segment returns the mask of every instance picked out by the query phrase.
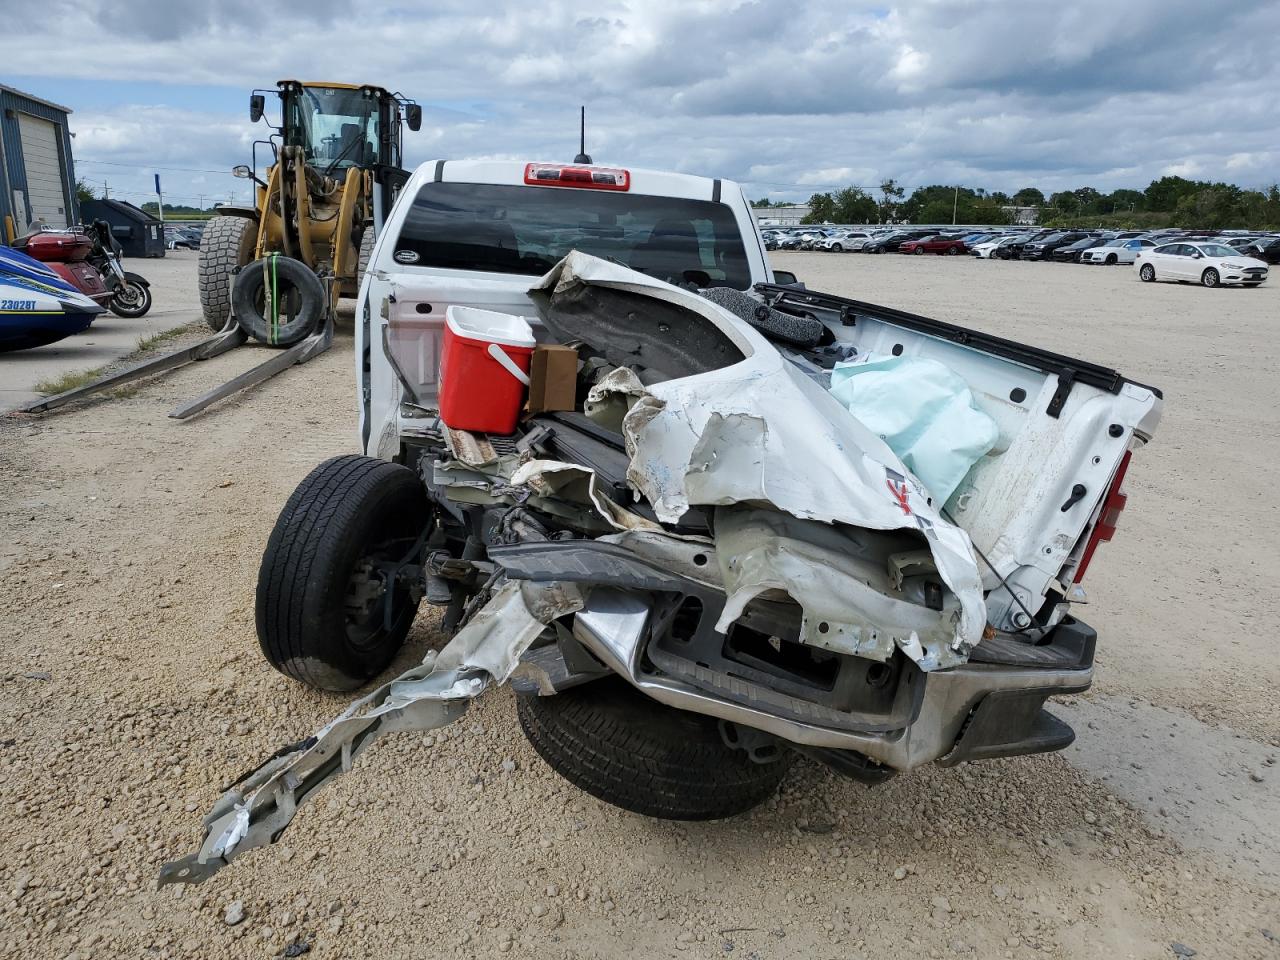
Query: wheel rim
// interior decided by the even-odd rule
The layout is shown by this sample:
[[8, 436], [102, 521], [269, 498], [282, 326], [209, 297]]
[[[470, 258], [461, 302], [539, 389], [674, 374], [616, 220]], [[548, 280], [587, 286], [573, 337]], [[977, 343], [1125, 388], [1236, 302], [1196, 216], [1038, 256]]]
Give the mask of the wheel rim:
[[[380, 571], [399, 562], [413, 543], [412, 539], [396, 538], [372, 545], [361, 553], [348, 579], [345, 627], [348, 642], [353, 649], [363, 652], [381, 644], [387, 630], [386, 615], [386, 590], [385, 577]], [[412, 598], [407, 585], [398, 576], [391, 587], [392, 592], [390, 629], [394, 630], [399, 621], [413, 610]]]
[[1142, 268], [1140, 275], [1144, 280], [1152, 280], [1154, 276], [1153, 267], [1152, 269], [1149, 265]]
[[1211, 269], [1206, 271], [1202, 279], [1203, 284], [1207, 287], [1213, 287], [1217, 285], [1219, 277], [1216, 271]]

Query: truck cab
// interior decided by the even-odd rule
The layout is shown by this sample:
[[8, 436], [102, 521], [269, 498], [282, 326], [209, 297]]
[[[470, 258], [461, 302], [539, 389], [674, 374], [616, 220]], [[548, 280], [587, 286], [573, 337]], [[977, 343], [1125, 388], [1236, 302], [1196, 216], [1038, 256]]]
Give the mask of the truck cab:
[[410, 178], [377, 239], [359, 296], [356, 318], [356, 370], [360, 393], [360, 434], [365, 453], [383, 459], [397, 459], [405, 431], [412, 435], [436, 399], [438, 362], [447, 307], [458, 305], [527, 316], [540, 332], [528, 290], [572, 249], [591, 254], [676, 285], [750, 290], [756, 283], [794, 280], [771, 272], [753, 212], [740, 186], [733, 181], [643, 169], [538, 162], [433, 160], [421, 165]]

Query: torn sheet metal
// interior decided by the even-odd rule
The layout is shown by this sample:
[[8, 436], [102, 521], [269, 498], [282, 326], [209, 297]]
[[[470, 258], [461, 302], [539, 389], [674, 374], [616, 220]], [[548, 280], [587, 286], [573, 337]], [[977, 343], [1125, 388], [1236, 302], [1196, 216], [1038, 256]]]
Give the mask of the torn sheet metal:
[[512, 475], [509, 482], [512, 487], [528, 486], [539, 497], [547, 500], [558, 499], [590, 505], [616, 530], [643, 530], [662, 533], [663, 527], [618, 505], [599, 488], [595, 471], [576, 464], [547, 460], [532, 460], [520, 466]]
[[205, 835], [199, 851], [162, 867], [158, 884], [202, 882], [241, 853], [275, 841], [293, 819], [298, 806], [310, 799], [321, 785], [350, 770], [355, 757], [384, 732], [425, 731], [446, 725], [462, 717], [469, 702], [494, 683], [503, 683], [517, 667], [520, 657], [550, 621], [583, 608], [583, 595], [574, 584], [503, 582], [490, 599], [438, 654], [432, 650], [422, 664], [355, 702], [322, 729], [268, 761], [221, 797], [204, 820]]
[[901, 553], [904, 534], [843, 527], [797, 518], [772, 510], [733, 507], [716, 509], [715, 520], [718, 559], [728, 599], [715, 629], [725, 633], [753, 599], [778, 591], [789, 595], [802, 609], [800, 641], [816, 647], [886, 662], [899, 647], [926, 671], [956, 665], [966, 659], [950, 647], [961, 611], [954, 594], [936, 591], [938, 609], [929, 607], [928, 582], [938, 578], [932, 564], [901, 579], [901, 589], [895, 587], [890, 561]]
[[[957, 599], [960, 610], [945, 652], [936, 642], [923, 645], [917, 660], [922, 667], [962, 658], [981, 639], [987, 616], [977, 562], [968, 534], [942, 518], [939, 507], [883, 440], [861, 425], [833, 396], [787, 361], [751, 326], [696, 294], [587, 255], [572, 252], [529, 293], [545, 312], [566, 301], [579, 336], [619, 363], [647, 360], [659, 371], [676, 367], [661, 351], [677, 352], [683, 340], [661, 341], [661, 328], [716, 326], [724, 337], [700, 336], [709, 343], [730, 343], [743, 357], [736, 361], [726, 349], [706, 358], [700, 373], [659, 382], [643, 375], [647, 393], [633, 405], [624, 422], [624, 435], [631, 461], [627, 479], [650, 501], [660, 522], [675, 523], [692, 505], [766, 504], [798, 518], [882, 531], [907, 530], [920, 534], [931, 552], [941, 580]], [[644, 316], [646, 297], [662, 321], [646, 336], [642, 351], [606, 343], [616, 322], [593, 335], [586, 314], [602, 298], [584, 293], [583, 286], [626, 292], [633, 318]], [[866, 621], [850, 600], [844, 622]], [[710, 363], [723, 354], [728, 365]]]

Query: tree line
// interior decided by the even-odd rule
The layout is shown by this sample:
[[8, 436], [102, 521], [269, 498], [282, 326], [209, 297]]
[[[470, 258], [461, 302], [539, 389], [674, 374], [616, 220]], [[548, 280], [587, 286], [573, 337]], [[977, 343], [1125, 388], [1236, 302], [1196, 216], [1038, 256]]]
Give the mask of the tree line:
[[[1004, 208], [1034, 208], [1038, 223], [1053, 226], [1083, 226], [1097, 224], [1154, 228], [1164, 226], [1206, 228], [1280, 229], [1280, 186], [1251, 190], [1232, 184], [1166, 176], [1152, 182], [1145, 190], [1118, 189], [1106, 194], [1090, 186], [1046, 195], [1036, 187], [1026, 187], [1012, 194], [956, 185], [930, 185], [916, 188], [909, 196], [896, 180], [886, 179], [874, 194], [858, 186], [811, 195], [806, 223], [1012, 223], [1018, 211]], [[763, 199], [755, 207], [782, 206]]]

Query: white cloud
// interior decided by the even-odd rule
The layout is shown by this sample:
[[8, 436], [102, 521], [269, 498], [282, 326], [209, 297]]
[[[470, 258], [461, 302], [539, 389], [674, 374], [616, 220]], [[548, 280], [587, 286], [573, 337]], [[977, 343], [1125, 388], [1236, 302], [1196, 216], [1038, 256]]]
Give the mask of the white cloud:
[[[589, 151], [600, 161], [678, 169], [743, 180], [753, 195], [804, 197], [814, 186], [849, 181], [868, 187], [889, 176], [911, 185], [959, 180], [991, 189], [1141, 186], [1167, 171], [1254, 184], [1273, 176], [1280, 123], [1271, 98], [1280, 70], [1272, 38], [1280, 32], [1280, 4], [1224, 6], [1205, 17], [1203, 0], [1129, 0], [1124, 3], [1029, 4], [1020, 0], [949, 0], [882, 5], [832, 0], [669, 0], [474, 4], [445, 0], [422, 6], [378, 0], [274, 0], [52, 0], [6, 12], [5, 69], [37, 86], [41, 76], [132, 84], [117, 108], [75, 112], [76, 156], [114, 163], [197, 169], [165, 174], [171, 190], [198, 193], [197, 174], [212, 188], [243, 189], [243, 183], [213, 172], [247, 160], [251, 141], [266, 131], [249, 126], [242, 103], [249, 90], [288, 76], [383, 83], [428, 103], [423, 130], [406, 141], [410, 158], [485, 156], [569, 158], [576, 152], [576, 105], [588, 103]], [[182, 85], [223, 90], [236, 107], [179, 107], [192, 99]]]

